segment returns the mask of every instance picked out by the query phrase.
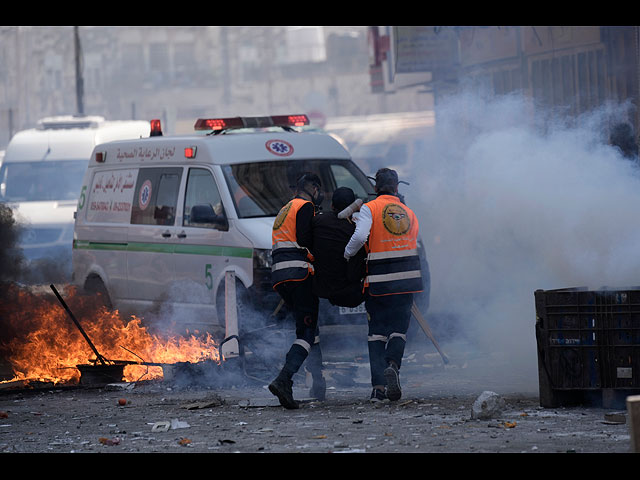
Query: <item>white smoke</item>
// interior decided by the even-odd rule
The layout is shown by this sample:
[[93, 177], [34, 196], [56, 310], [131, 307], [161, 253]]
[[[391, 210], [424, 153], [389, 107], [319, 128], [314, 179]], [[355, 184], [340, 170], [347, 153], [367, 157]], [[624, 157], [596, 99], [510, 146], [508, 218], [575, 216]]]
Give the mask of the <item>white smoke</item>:
[[424, 152], [412, 182], [410, 203], [420, 218], [421, 236], [426, 246], [431, 275], [430, 313], [442, 312], [455, 316], [466, 337], [474, 340], [482, 351], [507, 353], [514, 368], [523, 367], [523, 374], [537, 383], [537, 355], [535, 343], [534, 290], [584, 286], [591, 288], [640, 286], [640, 178], [637, 167], [607, 143], [610, 122], [626, 118], [627, 106], [610, 106], [572, 122], [550, 114], [533, 126], [531, 103], [518, 95], [489, 98], [476, 93], [465, 93], [442, 101], [437, 107], [435, 135]]

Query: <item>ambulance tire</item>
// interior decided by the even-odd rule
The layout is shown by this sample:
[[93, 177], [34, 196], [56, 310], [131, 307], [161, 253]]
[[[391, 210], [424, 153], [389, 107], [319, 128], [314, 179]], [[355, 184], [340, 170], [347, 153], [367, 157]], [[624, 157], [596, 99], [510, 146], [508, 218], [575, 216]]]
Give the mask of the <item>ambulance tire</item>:
[[86, 295], [96, 296], [100, 305], [103, 306], [109, 310], [113, 309], [113, 305], [110, 298], [108, 291], [101, 278], [95, 275], [87, 278], [87, 279], [84, 285], [83, 293]]

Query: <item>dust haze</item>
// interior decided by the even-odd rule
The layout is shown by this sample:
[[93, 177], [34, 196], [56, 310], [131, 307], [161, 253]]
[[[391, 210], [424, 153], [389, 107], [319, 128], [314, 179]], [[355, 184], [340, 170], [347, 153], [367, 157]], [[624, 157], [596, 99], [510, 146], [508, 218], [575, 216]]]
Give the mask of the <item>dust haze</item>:
[[537, 355], [535, 341], [534, 290], [585, 286], [594, 289], [606, 286], [613, 288], [640, 285], [640, 180], [637, 166], [607, 142], [611, 124], [626, 119], [629, 111], [626, 105], [612, 105], [569, 122], [561, 112], [549, 112], [534, 122], [529, 101], [518, 95], [494, 98], [471, 92], [444, 99], [437, 107], [435, 135], [424, 152], [411, 180], [411, 204], [418, 216], [430, 266], [431, 278], [430, 319], [445, 314], [454, 317], [459, 335], [469, 339], [480, 351], [503, 354], [509, 361], [510, 368], [533, 386], [537, 385]]

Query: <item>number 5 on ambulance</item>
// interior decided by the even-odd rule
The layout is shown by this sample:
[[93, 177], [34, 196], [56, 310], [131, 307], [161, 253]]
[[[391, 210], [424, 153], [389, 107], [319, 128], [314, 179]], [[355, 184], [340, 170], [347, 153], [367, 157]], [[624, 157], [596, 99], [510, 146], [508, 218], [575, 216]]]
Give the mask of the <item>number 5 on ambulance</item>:
[[[76, 217], [73, 262], [74, 283], [88, 291], [101, 291], [109, 304], [123, 313], [141, 315], [158, 304], [168, 306], [161, 311], [176, 313], [177, 329], [212, 333], [224, 337], [229, 307], [235, 307], [240, 329], [263, 326], [275, 318], [280, 298], [273, 290], [271, 280], [271, 234], [276, 214], [292, 197], [296, 181], [303, 172], [313, 172], [320, 177], [326, 201], [319, 207], [329, 210], [332, 193], [337, 187], [348, 186], [365, 202], [375, 194], [371, 182], [353, 162], [347, 150], [334, 137], [310, 127], [306, 114], [263, 117], [208, 118], [196, 120], [193, 135], [162, 136], [160, 122], [152, 121], [152, 134], [147, 138], [112, 142], [95, 147], [83, 181], [81, 198]], [[235, 292], [233, 304], [228, 295], [232, 281]]]

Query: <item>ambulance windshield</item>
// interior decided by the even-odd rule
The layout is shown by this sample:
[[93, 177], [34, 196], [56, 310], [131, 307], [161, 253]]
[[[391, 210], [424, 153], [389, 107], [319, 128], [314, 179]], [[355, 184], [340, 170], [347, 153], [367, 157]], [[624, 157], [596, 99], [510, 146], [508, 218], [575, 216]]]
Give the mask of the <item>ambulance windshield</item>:
[[321, 206], [323, 210], [329, 211], [333, 191], [339, 187], [350, 187], [357, 197], [367, 201], [375, 196], [371, 183], [352, 161], [346, 160], [336, 160], [318, 159], [316, 160], [299, 160], [262, 162], [226, 165], [222, 167], [239, 218], [266, 217], [276, 216], [280, 209], [292, 198], [296, 181], [303, 172], [315, 172], [321, 179], [325, 200]]
[[3, 164], [0, 170], [0, 201], [13, 202], [36, 201], [77, 200], [88, 162], [82, 161], [50, 161], [16, 162], [8, 162]]

